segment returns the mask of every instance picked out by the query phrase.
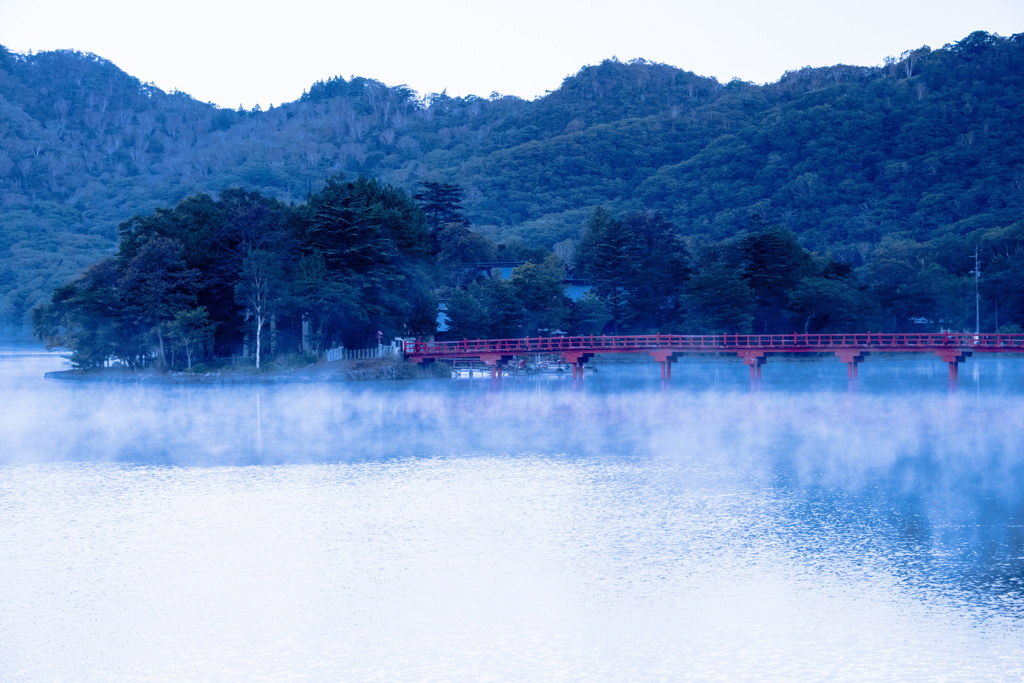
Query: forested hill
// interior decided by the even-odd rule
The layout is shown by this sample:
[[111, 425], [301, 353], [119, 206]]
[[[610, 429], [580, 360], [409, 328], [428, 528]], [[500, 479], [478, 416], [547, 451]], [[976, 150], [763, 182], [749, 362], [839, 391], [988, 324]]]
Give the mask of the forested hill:
[[[911, 50], [879, 67], [838, 66], [786, 72], [778, 82], [762, 86], [736, 81], [724, 84], [667, 65], [609, 60], [566, 78], [559, 89], [531, 102], [494, 93], [489, 98], [427, 95], [361, 77], [315, 83], [300, 100], [263, 111], [229, 111], [145, 84], [97, 56], [67, 51], [17, 55], [0, 47], [0, 318], [8, 327], [116, 244], [118, 223], [197, 193], [241, 187], [289, 202], [302, 202], [333, 174], [367, 175], [413, 191], [423, 179], [462, 185], [466, 214], [475, 227], [501, 242], [519, 238], [544, 246], [579, 237], [585, 219], [598, 204], [615, 214], [640, 210], [659, 210], [684, 234], [717, 241], [753, 225], [781, 224], [793, 230], [804, 246], [859, 267], [882, 256], [895, 237], [919, 244], [970, 246], [991, 238], [994, 231], [1024, 232], [1024, 33], [1008, 38], [977, 32], [950, 46]], [[969, 269], [965, 249], [942, 266], [959, 275]]]

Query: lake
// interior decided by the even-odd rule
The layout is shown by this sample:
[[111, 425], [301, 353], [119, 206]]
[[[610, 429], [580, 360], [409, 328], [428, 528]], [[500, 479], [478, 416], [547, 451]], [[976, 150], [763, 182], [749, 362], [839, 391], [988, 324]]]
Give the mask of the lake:
[[43, 380], [62, 360], [28, 346], [0, 350], [0, 681], [208, 680], [507, 681], [799, 680], [1021, 681], [1024, 670], [1024, 358], [968, 359], [954, 392], [938, 359], [867, 359], [854, 386], [839, 361], [769, 361], [755, 389], [741, 361], [680, 361], [666, 385], [655, 363], [601, 367], [583, 380], [540, 378], [250, 386], [115, 385]]

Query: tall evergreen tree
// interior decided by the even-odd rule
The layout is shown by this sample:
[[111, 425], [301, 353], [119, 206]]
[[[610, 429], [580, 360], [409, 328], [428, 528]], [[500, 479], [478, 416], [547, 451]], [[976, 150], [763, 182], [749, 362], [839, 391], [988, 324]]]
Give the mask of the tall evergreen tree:
[[755, 231], [739, 238], [736, 245], [741, 256], [744, 275], [756, 302], [756, 310], [753, 323], [755, 332], [761, 334], [788, 330], [792, 324], [785, 314], [789, 292], [804, 278], [814, 274], [815, 267], [810, 254], [801, 247], [792, 232], [779, 225]]
[[414, 195], [414, 199], [418, 202], [429, 220], [431, 238], [436, 242], [438, 234], [446, 226], [452, 224], [467, 226], [469, 222], [464, 216], [461, 203], [464, 192], [462, 187], [456, 184], [433, 181], [425, 181], [420, 183], [422, 190]]
[[624, 221], [611, 218], [604, 209], [598, 208], [593, 212], [581, 242], [581, 254], [586, 276], [593, 281], [595, 295], [604, 302], [611, 317], [609, 324], [613, 332], [621, 332], [636, 315], [634, 305], [641, 272], [641, 247], [639, 239], [631, 226]]

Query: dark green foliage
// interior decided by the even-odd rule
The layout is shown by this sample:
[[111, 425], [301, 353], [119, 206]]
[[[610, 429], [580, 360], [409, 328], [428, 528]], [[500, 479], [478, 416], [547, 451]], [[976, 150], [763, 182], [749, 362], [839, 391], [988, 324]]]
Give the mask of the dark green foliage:
[[558, 330], [565, 331], [569, 314], [570, 302], [565, 293], [564, 280], [565, 270], [557, 256], [550, 254], [541, 264], [527, 263], [514, 269], [510, 279], [511, 285], [522, 308], [520, 327], [524, 336], [547, 336]]
[[572, 304], [565, 293], [563, 266], [556, 256], [550, 254], [540, 263], [526, 263], [513, 269], [510, 279], [506, 280], [494, 275], [473, 280], [466, 287], [453, 290], [447, 304], [449, 336], [455, 338], [507, 338], [548, 336], [558, 331], [564, 332], [571, 326]]
[[798, 282], [814, 273], [814, 265], [810, 255], [798, 244], [794, 235], [783, 227], [772, 227], [737, 238], [737, 247], [742, 260], [744, 277], [754, 298], [756, 311], [753, 323], [755, 331], [759, 333], [786, 331], [783, 310], [786, 304], [788, 293], [795, 288]]
[[[858, 289], [856, 281], [846, 278], [807, 277], [800, 280], [788, 293], [788, 313], [792, 316], [800, 331], [804, 333], [827, 333], [869, 329], [872, 316], [872, 304], [865, 294]], [[798, 327], [802, 321], [802, 328]]]
[[469, 223], [463, 215], [463, 210], [461, 205], [463, 190], [459, 185], [430, 181], [425, 181], [421, 183], [423, 189], [414, 195], [414, 199], [418, 202], [428, 218], [432, 237], [435, 238], [444, 226], [453, 225], [465, 225]]
[[322, 351], [333, 346], [344, 326], [354, 323], [367, 324], [365, 313], [358, 304], [358, 288], [344, 277], [329, 276], [323, 255], [316, 251], [302, 255], [298, 263], [292, 287], [293, 304], [304, 312], [305, 319], [310, 328], [309, 340], [315, 350]]
[[493, 262], [498, 258], [494, 243], [481, 234], [470, 230], [461, 224], [449, 224], [441, 229], [437, 237], [438, 251], [438, 261], [444, 266], [454, 271], [460, 269], [467, 264], [487, 262]]
[[[327, 343], [343, 341], [352, 347], [369, 343], [379, 329], [389, 336], [405, 333], [411, 326], [424, 330], [424, 309], [431, 301], [423, 272], [416, 269], [429, 255], [429, 242], [423, 213], [404, 192], [362, 177], [352, 183], [339, 177], [329, 179], [323, 190], [310, 196], [305, 210], [306, 220], [304, 240], [309, 250], [323, 260], [322, 280], [330, 284], [326, 292], [347, 293], [351, 301], [345, 322], [338, 325], [335, 337], [318, 328], [317, 333]], [[325, 312], [321, 311], [316, 317], [323, 320]]]
[[735, 259], [730, 255], [716, 250], [704, 255], [687, 288], [687, 313], [684, 326], [685, 332], [694, 334], [750, 333], [754, 319], [755, 299], [742, 268], [734, 264]]
[[567, 322], [569, 333], [579, 335], [592, 335], [601, 334], [611, 319], [607, 306], [591, 292], [587, 292], [578, 300], [572, 304]]
[[[982, 328], [1024, 324], [1016, 254], [998, 234], [1017, 225], [1024, 210], [1024, 39], [977, 32], [950, 46], [912, 49], [876, 68], [842, 65], [794, 70], [769, 85], [716, 82], [667, 65], [609, 60], [581, 69], [544, 98], [418, 96], [405, 86], [390, 87], [367, 78], [335, 79], [315, 84], [301, 100], [262, 111], [235, 113], [142, 83], [96, 56], [67, 51], [21, 55], [0, 50], [0, 326], [11, 330], [54, 291], [116, 248], [117, 228], [131, 214], [119, 258], [130, 258], [150, 233], [179, 241], [186, 269], [199, 269], [207, 281], [195, 294], [219, 325], [218, 344], [238, 343], [243, 335], [230, 282], [248, 248], [246, 229], [311, 242], [306, 251], [272, 247], [298, 255], [284, 269], [296, 270], [299, 258], [318, 254], [324, 260], [324, 286], [291, 291], [317, 309], [322, 343], [406, 329], [412, 301], [428, 302], [434, 281], [463, 286], [466, 264], [489, 260], [542, 262], [545, 249], [578, 239], [596, 205], [640, 245], [605, 243], [601, 295], [616, 328], [638, 331], [693, 326], [709, 312], [694, 296], [690, 275], [722, 284], [739, 272], [755, 303], [751, 328], [758, 332], [836, 327], [812, 311], [809, 284], [791, 306], [790, 294], [807, 278], [835, 279], [791, 254], [775, 262], [770, 243], [735, 252], [738, 258], [692, 264], [680, 240], [699, 248], [781, 225], [790, 241], [847, 267], [874, 306], [868, 318], [879, 330], [973, 326], [973, 285], [964, 254], [982, 250]], [[410, 276], [432, 250], [443, 266], [413, 285]], [[743, 304], [714, 324], [743, 327]], [[591, 245], [583, 239], [577, 272], [593, 265]], [[418, 192], [429, 213], [424, 218], [406, 192]], [[344, 182], [338, 172], [381, 180]], [[308, 197], [311, 214], [291, 209]], [[818, 295], [839, 285], [817, 283]]]
[[455, 289], [448, 298], [445, 313], [448, 321], [447, 325], [450, 337], [457, 339], [480, 339], [489, 337], [488, 330], [489, 319], [486, 307], [487, 303], [479, 293], [466, 289]]
[[673, 326], [683, 314], [683, 290], [690, 273], [690, 254], [677, 229], [660, 214], [655, 212], [633, 213], [620, 220], [613, 218], [600, 206], [592, 214], [574, 256], [575, 272], [592, 281], [595, 296], [602, 301], [610, 318], [608, 329], [624, 331], [660, 331]]
[[311, 346], [319, 350], [343, 340], [365, 345], [381, 331], [390, 336], [401, 333], [431, 334], [436, 314], [423, 214], [403, 191], [362, 178], [350, 183], [335, 178], [305, 206], [291, 208], [253, 192], [226, 189], [217, 201], [204, 194], [186, 199], [174, 207], [123, 222], [119, 253], [90, 268], [85, 275], [55, 291], [50, 303], [33, 311], [34, 332], [51, 345], [72, 348], [76, 365], [90, 370], [113, 356], [130, 366], [191, 367], [196, 351], [206, 358], [240, 353], [247, 347], [256, 354], [256, 367], [263, 370], [261, 358], [294, 349], [300, 342], [302, 321], [308, 323]]
[[691, 254], [675, 226], [669, 222], [659, 212], [631, 213], [623, 220], [635, 236], [640, 270], [634, 294], [634, 326], [637, 331], [657, 332], [670, 329], [684, 316], [685, 305], [683, 294], [691, 273]]
[[[982, 329], [1012, 331], [1015, 325], [1018, 329], [1024, 326], [1024, 269], [1024, 222], [1018, 222], [1007, 228], [986, 231], [982, 236], [982, 277], [979, 283], [982, 300]], [[968, 280], [974, 278], [968, 273]]]
[[174, 318], [165, 325], [167, 335], [171, 341], [179, 346], [186, 356], [187, 368], [191, 371], [196, 354], [210, 345], [215, 324], [210, 321], [207, 309], [202, 306], [194, 309], [183, 308], [175, 312]]
[[200, 271], [188, 268], [183, 255], [184, 249], [180, 241], [170, 237], [154, 236], [134, 249], [132, 255], [122, 254], [120, 260], [120, 277], [117, 288], [119, 293], [119, 316], [124, 318], [131, 329], [142, 330], [151, 335], [155, 335], [158, 342], [158, 353], [157, 362], [162, 368], [167, 366], [167, 353], [165, 341], [165, 326], [175, 318], [179, 312], [195, 305], [202, 278]]
[[334, 271], [367, 272], [377, 264], [388, 261], [394, 244], [381, 221], [375, 216], [371, 205], [376, 187], [361, 177], [358, 184], [345, 182], [340, 178], [331, 178], [321, 191], [310, 196], [307, 206], [308, 218], [306, 241], [313, 250], [323, 255], [328, 269]]
[[597, 209], [588, 225], [583, 241], [585, 258], [582, 263], [586, 277], [593, 281], [595, 294], [605, 303], [611, 316], [610, 327], [611, 332], [625, 331], [635, 315], [635, 298], [641, 274], [641, 260], [640, 241], [637, 235], [626, 222], [611, 218], [601, 209]]
[[52, 347], [58, 346], [72, 349], [71, 361], [74, 367], [84, 369], [101, 368], [109, 357], [115, 356], [127, 361], [134, 366], [138, 360], [136, 349], [127, 347], [121, 342], [124, 337], [135, 338], [135, 330], [127, 329], [122, 316], [118, 315], [120, 303], [117, 287], [118, 275], [114, 259], [108, 258], [93, 266], [79, 279], [54, 291], [49, 305], [35, 308], [32, 312], [34, 333]]
[[447, 311], [451, 336], [455, 338], [514, 338], [522, 336], [521, 321], [523, 314], [523, 307], [511, 282], [497, 277], [488, 277], [473, 281], [463, 290], [455, 290], [449, 299]]

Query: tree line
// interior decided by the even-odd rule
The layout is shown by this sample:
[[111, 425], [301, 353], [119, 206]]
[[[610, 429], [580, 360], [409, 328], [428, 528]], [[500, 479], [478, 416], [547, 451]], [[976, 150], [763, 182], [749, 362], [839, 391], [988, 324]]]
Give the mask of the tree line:
[[121, 224], [119, 251], [91, 266], [82, 276], [55, 290], [50, 303], [33, 309], [34, 332], [47, 343], [72, 349], [71, 361], [80, 368], [95, 368], [114, 357], [132, 369], [154, 364], [162, 369], [189, 367], [197, 360], [249, 353], [257, 364], [285, 349], [298, 352], [304, 337], [313, 353], [334, 345], [365, 346], [382, 333], [418, 335], [433, 332], [437, 306], [429, 271], [432, 262], [429, 231], [422, 210], [403, 190], [363, 177], [350, 181], [339, 176], [330, 179], [302, 205], [288, 205], [254, 191], [227, 189], [215, 199], [203, 193], [148, 215], [137, 215]]
[[[119, 249], [52, 293], [50, 301], [32, 310], [34, 333], [49, 345], [70, 348], [74, 365], [91, 370], [113, 358], [132, 368], [190, 369], [195, 363], [247, 354], [259, 368], [267, 359], [304, 350], [313, 357], [334, 346], [367, 347], [379, 337], [433, 337], [444, 319], [443, 338], [503, 338], [565, 334], [681, 334], [971, 330], [974, 314], [974, 274], [962, 272], [972, 257], [958, 240], [938, 239], [925, 243], [890, 236], [877, 247], [877, 258], [860, 267], [832, 255], [809, 252], [789, 228], [754, 217], [736, 234], [718, 241], [689, 237], [657, 210], [616, 214], [595, 207], [576, 235], [547, 249], [516, 240], [498, 244], [473, 227], [462, 209], [464, 189], [456, 184], [428, 180], [413, 197], [399, 187], [362, 177], [332, 176], [301, 205], [287, 204], [241, 188], [191, 196], [172, 207], [133, 217], [121, 223]], [[978, 282], [984, 302], [982, 324], [984, 331], [1020, 332], [1024, 317], [1024, 282], [1017, 274], [1024, 258], [1024, 230], [1015, 224], [986, 231], [979, 242], [985, 276]], [[487, 270], [495, 261], [516, 264], [508, 279]], [[589, 292], [571, 298], [566, 284], [583, 285]]]
[[[555, 254], [513, 270], [510, 279], [482, 278], [450, 293], [447, 312], [453, 337], [513, 337], [562, 331], [571, 334], [628, 334], [669, 333], [692, 334], [757, 333], [919, 332], [974, 329], [977, 311], [982, 332], [1022, 333], [1024, 321], [1024, 280], [1018, 275], [1024, 263], [1024, 230], [1018, 223], [982, 232], [977, 243], [981, 276], [976, 282], [973, 251], [962, 241], [945, 237], [923, 243], [897, 236], [885, 237], [875, 250], [875, 258], [859, 267], [832, 254], [808, 251], [789, 228], [754, 218], [735, 235], [718, 241], [688, 237], [657, 211], [632, 212], [617, 218], [599, 207], [592, 212], [579, 238], [556, 244]], [[588, 283], [590, 291], [573, 302], [557, 284], [563, 276], [561, 266]], [[975, 285], [982, 300], [975, 308]]]

